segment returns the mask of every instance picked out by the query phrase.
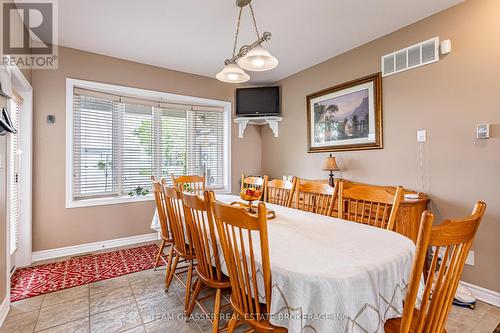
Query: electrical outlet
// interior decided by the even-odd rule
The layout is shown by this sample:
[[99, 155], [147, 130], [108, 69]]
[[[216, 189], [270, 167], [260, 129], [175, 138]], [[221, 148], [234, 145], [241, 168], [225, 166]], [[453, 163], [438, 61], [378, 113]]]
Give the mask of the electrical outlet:
[[426, 142], [426, 130], [418, 130], [417, 133], [417, 142]]
[[475, 256], [474, 251], [470, 250], [468, 254], [465, 262], [466, 265], [474, 266], [475, 264]]

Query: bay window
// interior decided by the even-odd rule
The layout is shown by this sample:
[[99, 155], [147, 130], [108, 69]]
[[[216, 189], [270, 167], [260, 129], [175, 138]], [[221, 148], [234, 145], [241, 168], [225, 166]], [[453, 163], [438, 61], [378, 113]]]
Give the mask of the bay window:
[[105, 204], [150, 199], [151, 183], [151, 176], [167, 179], [167, 183], [171, 185], [171, 176], [190, 174], [206, 175], [207, 188], [229, 192], [229, 133], [230, 103], [197, 98], [87, 82], [68, 79], [67, 96], [71, 100], [68, 121], [68, 170], [72, 170], [67, 177], [67, 207]]

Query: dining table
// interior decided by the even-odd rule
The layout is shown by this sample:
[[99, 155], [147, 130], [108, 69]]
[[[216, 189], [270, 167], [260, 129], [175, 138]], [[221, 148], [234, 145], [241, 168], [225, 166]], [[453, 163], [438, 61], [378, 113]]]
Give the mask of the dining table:
[[[272, 283], [271, 312], [270, 320], [272, 324], [288, 328], [289, 333], [330, 332], [334, 333], [367, 332], [384, 332], [384, 322], [390, 318], [401, 317], [416, 246], [409, 238], [395, 232], [337, 218], [266, 203], [266, 207], [276, 212], [273, 219], [267, 220]], [[224, 203], [243, 202], [237, 195], [216, 195], [216, 199]], [[261, 262], [259, 242], [254, 242], [255, 259], [258, 266]], [[157, 219], [153, 219], [152, 227], [156, 230], [159, 226]], [[225, 271], [225, 265], [222, 259], [222, 270]]]

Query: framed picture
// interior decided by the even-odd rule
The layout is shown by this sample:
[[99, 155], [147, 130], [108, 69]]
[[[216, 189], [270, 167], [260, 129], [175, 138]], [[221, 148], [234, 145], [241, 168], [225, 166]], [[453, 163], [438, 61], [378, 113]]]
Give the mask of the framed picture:
[[369, 76], [345, 83], [311, 94], [307, 96], [308, 152], [323, 152], [357, 150], [376, 149], [383, 149], [382, 130], [382, 97], [381, 74], [377, 73]]

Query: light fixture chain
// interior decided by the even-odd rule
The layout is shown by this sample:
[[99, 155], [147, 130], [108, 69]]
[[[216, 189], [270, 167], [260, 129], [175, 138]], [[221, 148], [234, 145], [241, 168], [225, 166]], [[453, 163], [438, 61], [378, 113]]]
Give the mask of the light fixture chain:
[[259, 40], [260, 36], [257, 25], [255, 16], [253, 8], [251, 3], [249, 3], [249, 7], [251, 12], [252, 17], [255, 30], [255, 31]]
[[240, 9], [237, 22], [237, 26], [234, 43], [233, 52], [233, 57], [235, 56], [236, 52], [237, 43], [239, 32], [241, 19], [242, 11], [243, 7], [240, 7]]

